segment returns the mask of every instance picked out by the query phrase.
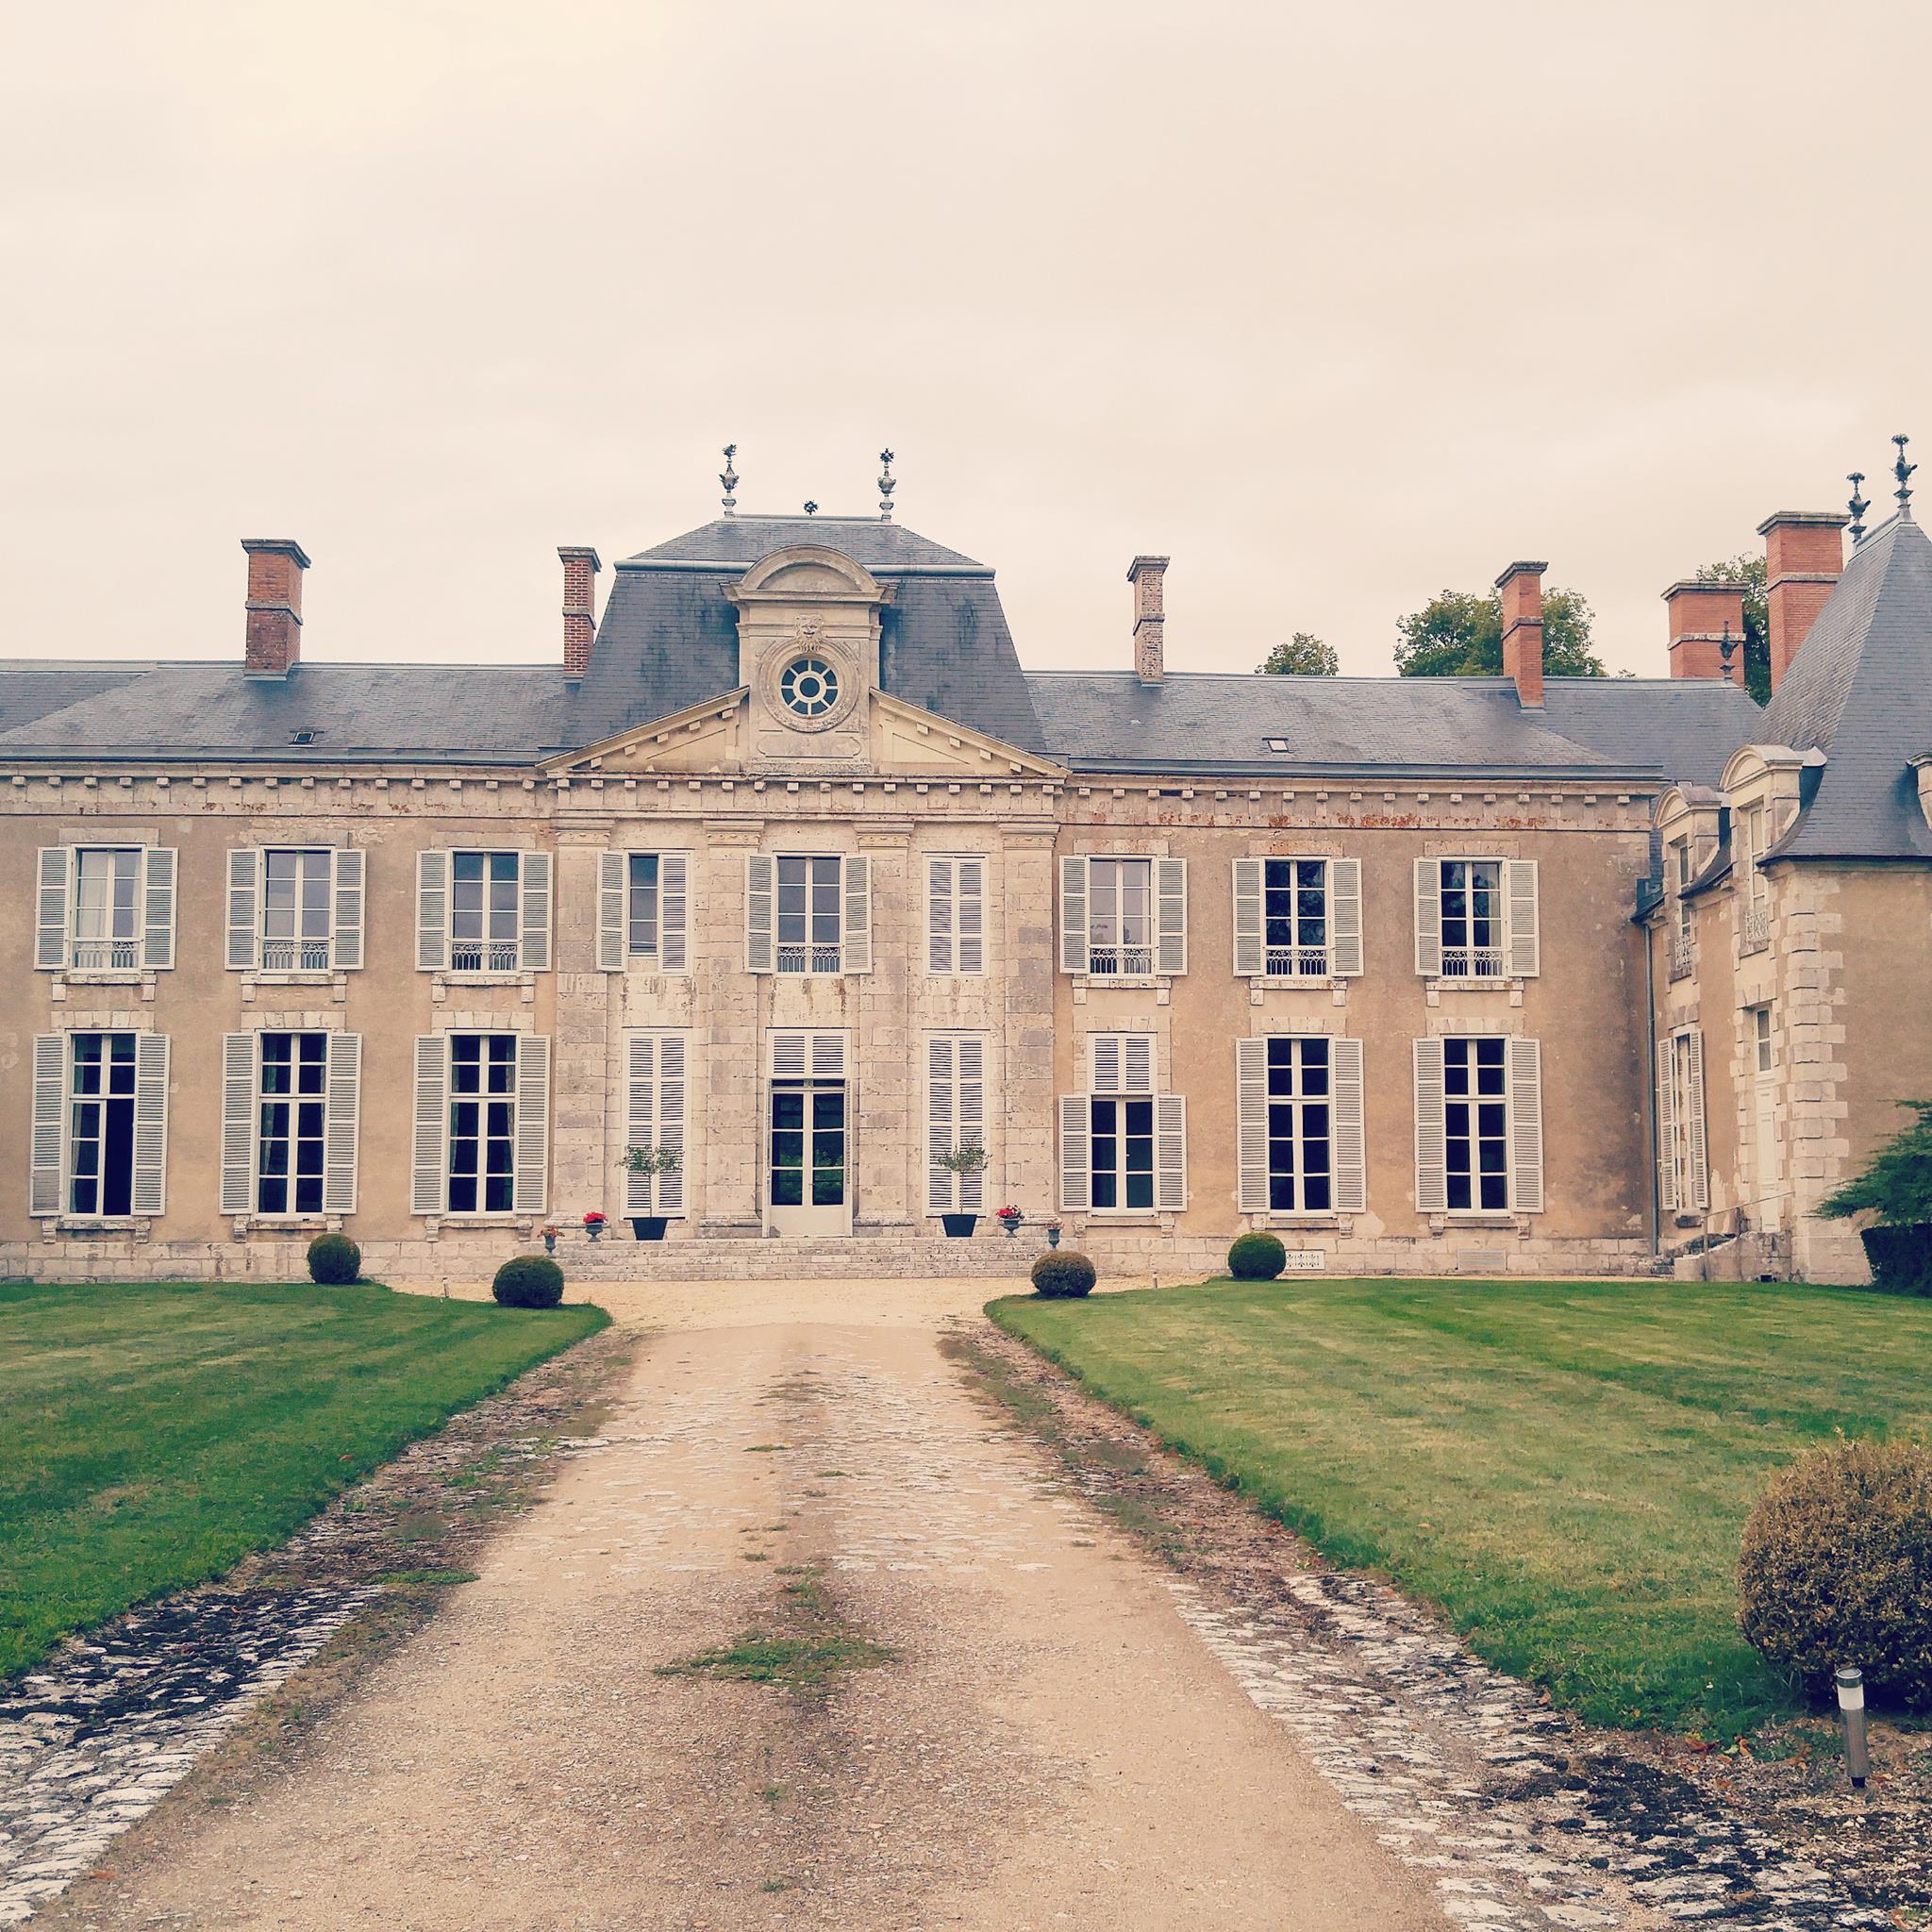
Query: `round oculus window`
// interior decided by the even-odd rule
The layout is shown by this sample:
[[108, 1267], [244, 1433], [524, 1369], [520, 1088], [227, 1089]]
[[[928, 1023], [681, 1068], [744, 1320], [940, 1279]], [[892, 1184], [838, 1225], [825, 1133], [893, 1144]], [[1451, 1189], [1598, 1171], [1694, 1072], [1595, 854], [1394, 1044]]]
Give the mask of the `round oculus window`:
[[808, 656], [796, 659], [786, 668], [779, 680], [779, 694], [786, 707], [803, 718], [817, 719], [828, 713], [838, 702], [840, 688], [838, 672], [822, 658]]

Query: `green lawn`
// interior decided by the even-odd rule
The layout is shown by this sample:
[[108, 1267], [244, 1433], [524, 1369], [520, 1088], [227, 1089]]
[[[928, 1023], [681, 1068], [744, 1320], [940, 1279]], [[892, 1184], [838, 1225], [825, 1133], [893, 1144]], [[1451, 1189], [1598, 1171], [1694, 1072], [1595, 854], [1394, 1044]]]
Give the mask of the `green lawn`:
[[581, 1306], [539, 1312], [434, 1299], [372, 1287], [162, 1284], [69, 1286], [0, 1284], [0, 1682], [33, 1661], [64, 1633], [92, 1626], [157, 1593], [219, 1574], [245, 1553], [278, 1543], [345, 1486], [527, 1367], [606, 1324], [602, 1310]]
[[1779, 1286], [1327, 1280], [1233, 1283], [1061, 1302], [1012, 1298], [991, 1305], [993, 1317], [1343, 1564], [1375, 1569], [1442, 1607], [1480, 1654], [1599, 1723], [1677, 1724], [1723, 1734], [1795, 1707], [1783, 1682], [1759, 1663], [1735, 1628], [1735, 1562], [1743, 1518], [1769, 1477], [1796, 1453], [1835, 1437], [1924, 1432], [1932, 1419], [1932, 1304], [1852, 1291]]

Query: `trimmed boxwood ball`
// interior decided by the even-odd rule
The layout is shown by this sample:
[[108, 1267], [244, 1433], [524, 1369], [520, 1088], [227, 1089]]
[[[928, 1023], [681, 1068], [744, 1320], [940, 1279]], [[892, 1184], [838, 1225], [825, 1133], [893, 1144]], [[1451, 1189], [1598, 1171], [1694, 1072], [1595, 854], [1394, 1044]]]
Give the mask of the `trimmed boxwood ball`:
[[1273, 1280], [1282, 1274], [1286, 1265], [1286, 1250], [1282, 1241], [1274, 1235], [1263, 1232], [1249, 1232], [1239, 1236], [1231, 1244], [1228, 1255], [1229, 1273], [1235, 1279], [1255, 1280]]
[[1740, 1562], [1740, 1625], [1750, 1642], [1818, 1698], [1827, 1695], [1836, 1667], [1857, 1666], [1874, 1698], [1911, 1710], [1932, 1710], [1932, 1446], [1902, 1441], [1845, 1444], [1815, 1452], [1788, 1468], [1771, 1484], [1746, 1522]]
[[519, 1255], [500, 1265], [491, 1283], [493, 1299], [507, 1307], [540, 1308], [555, 1307], [560, 1302], [564, 1285], [562, 1269], [546, 1256]]
[[359, 1278], [361, 1258], [359, 1246], [346, 1236], [335, 1231], [317, 1235], [310, 1242], [307, 1252], [307, 1262], [311, 1280], [318, 1285], [352, 1285]]
[[1031, 1279], [1037, 1294], [1043, 1298], [1074, 1298], [1087, 1296], [1096, 1284], [1097, 1274], [1093, 1262], [1084, 1254], [1072, 1251], [1051, 1251], [1039, 1257], [1031, 1267]]

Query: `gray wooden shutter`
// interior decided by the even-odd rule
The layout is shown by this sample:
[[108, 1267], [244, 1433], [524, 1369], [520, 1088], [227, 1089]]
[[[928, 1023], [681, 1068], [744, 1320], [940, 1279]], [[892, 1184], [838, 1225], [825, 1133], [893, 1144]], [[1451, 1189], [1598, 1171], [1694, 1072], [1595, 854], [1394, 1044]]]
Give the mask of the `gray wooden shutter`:
[[333, 860], [332, 962], [335, 968], [347, 971], [361, 969], [364, 956], [365, 878], [366, 855], [359, 849], [344, 847], [335, 850]]
[[658, 1145], [677, 1152], [680, 1160], [676, 1169], [655, 1175], [657, 1212], [666, 1216], [682, 1216], [686, 1207], [685, 1157], [688, 1077], [687, 1063], [687, 1036], [682, 1033], [668, 1033], [658, 1036]]
[[1094, 1094], [1117, 1094], [1123, 1091], [1123, 1037], [1117, 1034], [1095, 1033], [1088, 1036], [1089, 1068], [1089, 1091]]
[[1339, 976], [1355, 976], [1363, 973], [1360, 861], [1355, 858], [1336, 858], [1327, 862], [1327, 908], [1330, 941], [1330, 973]]
[[1687, 1160], [1691, 1191], [1690, 1208], [1699, 1212], [1707, 1210], [1709, 1203], [1708, 1170], [1703, 1055], [1701, 1030], [1687, 1033], [1687, 1093], [1689, 1116], [1685, 1131]]
[[1510, 1158], [1510, 1193], [1512, 1208], [1522, 1213], [1541, 1212], [1543, 1208], [1544, 1186], [1540, 1056], [1539, 1041], [1514, 1036], [1507, 1044]]
[[985, 860], [975, 857], [957, 860], [958, 973], [969, 975], [981, 974], [985, 969]]
[[255, 1033], [232, 1033], [224, 1036], [221, 1141], [220, 1212], [226, 1217], [246, 1216], [256, 1211], [255, 1174], [258, 1144], [256, 1086], [259, 1034]]
[[[657, 1096], [658, 1035], [632, 1032], [627, 1042], [627, 1071], [626, 1148], [644, 1148], [656, 1145], [658, 1107]], [[625, 1212], [632, 1217], [655, 1215], [653, 1175], [626, 1171], [625, 1182]]]
[[1071, 974], [1087, 974], [1090, 964], [1088, 905], [1088, 861], [1085, 856], [1070, 855], [1060, 858], [1060, 971]]
[[1366, 1210], [1365, 1114], [1363, 1082], [1364, 1048], [1361, 1039], [1333, 1039], [1330, 1043], [1332, 1104], [1331, 1124], [1331, 1150], [1334, 1207], [1339, 1213], [1358, 1213]]
[[1233, 889], [1233, 971], [1238, 977], [1259, 976], [1265, 973], [1264, 900], [1265, 860], [1255, 858], [1237, 858], [1232, 861]]
[[1441, 977], [1441, 862], [1433, 858], [1416, 859], [1414, 871], [1415, 973], [1425, 977]]
[[843, 918], [841, 970], [849, 974], [865, 974], [873, 971], [873, 945], [870, 858], [862, 855], [846, 857], [842, 861]]
[[446, 1208], [445, 1175], [448, 1147], [447, 1069], [446, 1035], [419, 1036], [415, 1042], [411, 1213], [418, 1215], [441, 1215]]
[[686, 1142], [687, 1042], [684, 1033], [633, 1033], [628, 1041], [627, 1145], [675, 1150], [681, 1164], [673, 1172], [651, 1174], [625, 1174], [625, 1213], [638, 1216], [681, 1216], [686, 1201], [683, 1158]]
[[[417, 969], [438, 973], [446, 969], [449, 956], [448, 932], [450, 854], [445, 851], [423, 851], [417, 857]], [[421, 1213], [441, 1211], [439, 1208], [419, 1208], [413, 1211]]]
[[627, 854], [608, 851], [599, 856], [597, 969], [609, 974], [625, 970], [627, 947]]
[[345, 1215], [355, 1212], [357, 1202], [361, 1036], [336, 1032], [328, 1036], [325, 1126], [323, 1206], [324, 1213]]
[[1187, 860], [1180, 858], [1159, 858], [1155, 861], [1158, 933], [1156, 969], [1160, 974], [1181, 974], [1187, 972]]
[[745, 935], [745, 970], [752, 974], [771, 974], [775, 970], [774, 937], [775, 864], [773, 857], [750, 853], [746, 858]]
[[1416, 1208], [1421, 1215], [1447, 1213], [1445, 1093], [1444, 1045], [1440, 1037], [1413, 1041], [1416, 1187]]
[[231, 848], [227, 854], [226, 926], [226, 969], [252, 971], [258, 961], [258, 882], [261, 864], [260, 848]]
[[1265, 1213], [1270, 1206], [1267, 1078], [1268, 1041], [1263, 1038], [1244, 1038], [1236, 1040], [1236, 1083], [1238, 1142], [1238, 1212]]
[[774, 1080], [804, 1080], [808, 1072], [808, 1036], [803, 1032], [788, 1030], [774, 1030], [769, 1034], [770, 1072]]
[[29, 1212], [36, 1216], [57, 1216], [65, 1209], [62, 1182], [65, 1141], [67, 1036], [57, 1034], [34, 1037], [32, 1054], [32, 1120], [30, 1148]]
[[846, 1039], [842, 1030], [820, 1030], [809, 1034], [809, 1076], [814, 1083], [837, 1084], [847, 1079]]
[[545, 1036], [519, 1035], [517, 1050], [516, 1081], [517, 1108], [513, 1155], [512, 1210], [519, 1213], [541, 1214], [546, 1206], [550, 1042]]
[[[985, 1146], [986, 1099], [986, 1041], [981, 1036], [960, 1036], [957, 1041], [957, 1124], [959, 1143]], [[958, 1176], [960, 1211], [977, 1213], [984, 1208], [985, 1171]]]
[[551, 963], [552, 858], [547, 853], [526, 852], [520, 855], [521, 940], [519, 960], [521, 970], [532, 972], [548, 971]]
[[1156, 1086], [1155, 1040], [1150, 1034], [1129, 1034], [1121, 1037], [1123, 1081], [1121, 1091], [1127, 1094], [1140, 1095], [1153, 1094]]
[[1538, 869], [1536, 860], [1507, 860], [1506, 871], [1508, 951], [1507, 971], [1512, 977], [1539, 976], [1540, 969]]
[[958, 1211], [958, 1175], [941, 1165], [941, 1157], [954, 1150], [957, 1107], [955, 1039], [947, 1034], [929, 1035], [926, 1100], [928, 1158], [927, 1212], [941, 1214]]
[[36, 969], [59, 971], [66, 964], [68, 956], [69, 907], [72, 857], [68, 847], [50, 847], [39, 849], [37, 909]]
[[1168, 1092], [1155, 1096], [1156, 1126], [1156, 1207], [1162, 1212], [1182, 1212], [1187, 1205], [1186, 1153], [1186, 1101], [1184, 1095]]
[[149, 847], [144, 850], [142, 967], [149, 970], [170, 970], [175, 962], [175, 891], [177, 854], [173, 847]]
[[[136, 1050], [131, 1208], [137, 1216], [158, 1217], [164, 1213], [168, 1109], [169, 1040], [164, 1034], [143, 1033], [136, 1035]], [[173, 875], [173, 852], [169, 852], [169, 877]], [[168, 927], [172, 941], [172, 913]]]
[[1059, 1176], [1059, 1206], [1062, 1211], [1086, 1211], [1091, 1206], [1091, 1131], [1090, 1102], [1086, 1094], [1063, 1095], [1059, 1100], [1060, 1151]]
[[936, 974], [950, 974], [956, 971], [957, 944], [956, 868], [953, 859], [934, 857], [927, 861], [927, 972]]
[[659, 965], [662, 972], [682, 974], [689, 970], [689, 883], [690, 855], [684, 852], [664, 853], [659, 856]]
[[1657, 1130], [1658, 1159], [1658, 1197], [1661, 1210], [1675, 1213], [1680, 1208], [1676, 1157], [1674, 1068], [1674, 1041], [1669, 1035], [1658, 1041], [1657, 1051]]

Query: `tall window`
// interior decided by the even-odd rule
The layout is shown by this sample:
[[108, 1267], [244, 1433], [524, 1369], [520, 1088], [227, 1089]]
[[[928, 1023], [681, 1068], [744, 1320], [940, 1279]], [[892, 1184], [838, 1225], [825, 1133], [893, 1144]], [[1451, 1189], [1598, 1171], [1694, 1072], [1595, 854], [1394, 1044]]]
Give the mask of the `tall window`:
[[324, 1181], [327, 1036], [322, 1032], [262, 1033], [259, 1043], [258, 1108], [257, 1212], [267, 1215], [316, 1215], [324, 1212]]
[[1266, 974], [1271, 976], [1325, 976], [1328, 971], [1327, 862], [1322, 859], [1271, 858], [1263, 866], [1263, 906]]
[[449, 967], [452, 972], [516, 971], [520, 963], [520, 855], [515, 852], [458, 852], [451, 854], [451, 883]]
[[1773, 1009], [1768, 1004], [1752, 1008], [1755, 1069], [1758, 1074], [1767, 1074], [1774, 1070], [1774, 1040], [1773, 1028]]
[[1267, 1042], [1268, 1183], [1270, 1210], [1287, 1213], [1327, 1212], [1333, 1206], [1330, 1042], [1324, 1037], [1271, 1037]]
[[626, 951], [634, 960], [650, 961], [659, 957], [661, 929], [660, 872], [658, 855], [635, 852], [628, 857]]
[[137, 1043], [133, 1031], [75, 1033], [70, 1038], [68, 1211], [80, 1216], [126, 1216], [132, 1212]]
[[1095, 1098], [1091, 1101], [1091, 1205], [1094, 1209], [1152, 1208], [1155, 1204], [1155, 1102], [1150, 1098]]
[[331, 965], [332, 856], [328, 850], [270, 850], [263, 854], [260, 966], [266, 972], [325, 971]]
[[1089, 864], [1090, 974], [1144, 975], [1154, 972], [1153, 860], [1143, 858], [1093, 858]]
[[776, 970], [783, 974], [837, 974], [842, 970], [841, 861], [837, 856], [779, 856], [776, 860]]
[[1441, 863], [1440, 896], [1442, 976], [1452, 978], [1478, 978], [1499, 976], [1504, 970], [1504, 917], [1501, 860], [1446, 859]]
[[512, 1208], [516, 1127], [517, 1035], [505, 1033], [450, 1035], [447, 1191], [447, 1208], [452, 1213], [501, 1213]]
[[72, 967], [82, 971], [132, 970], [142, 965], [141, 887], [141, 850], [132, 848], [83, 848], [75, 856]]
[[1451, 1037], [1443, 1041], [1447, 1202], [1450, 1211], [1507, 1210], [1509, 1206], [1507, 1084], [1505, 1039]]

